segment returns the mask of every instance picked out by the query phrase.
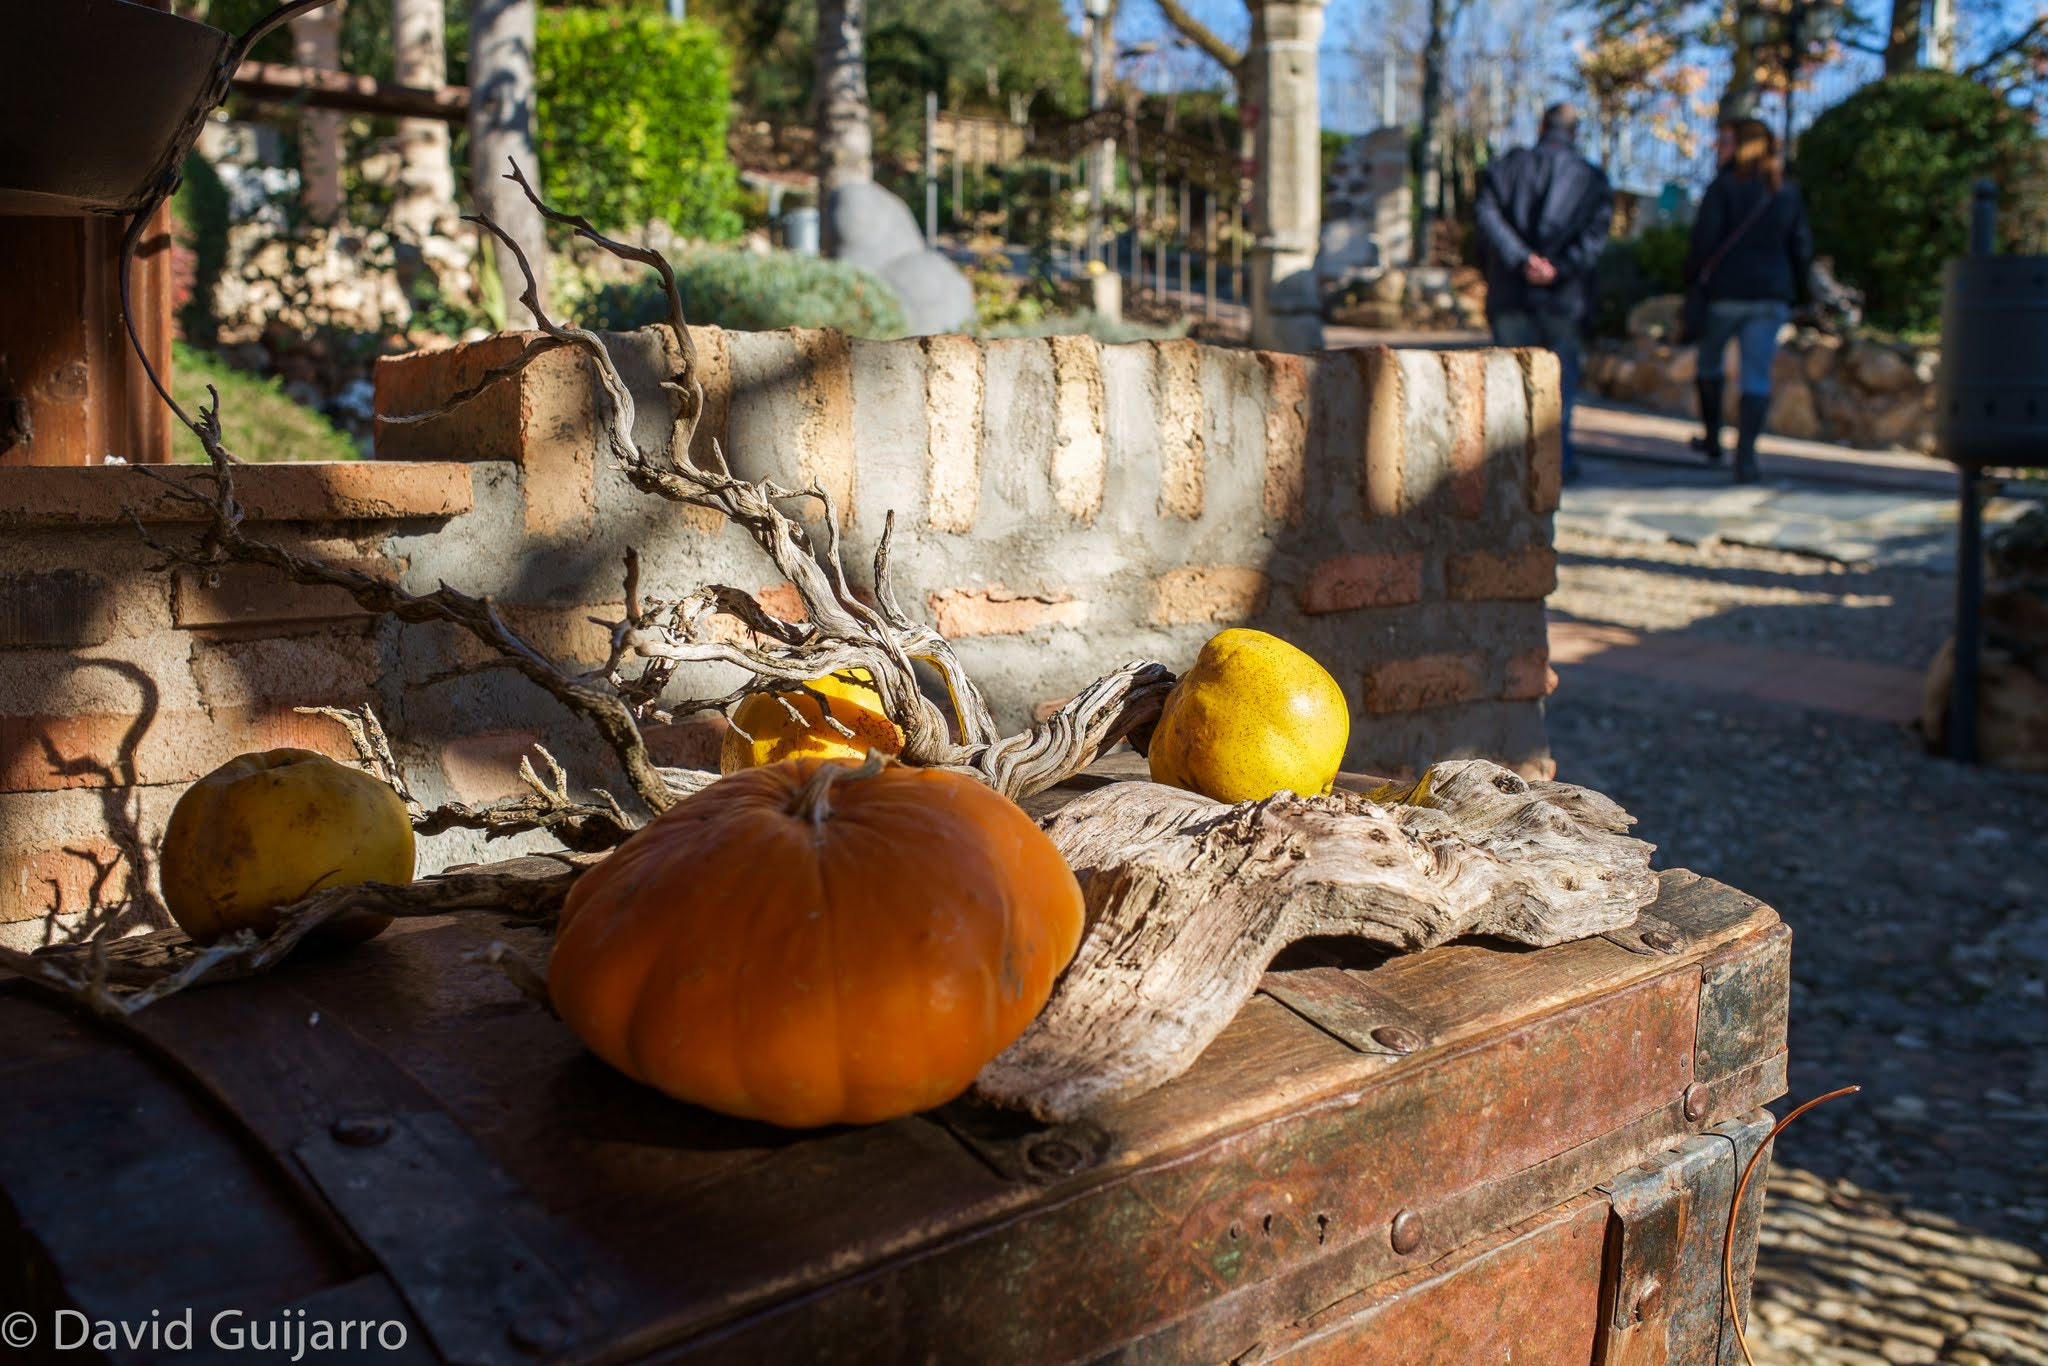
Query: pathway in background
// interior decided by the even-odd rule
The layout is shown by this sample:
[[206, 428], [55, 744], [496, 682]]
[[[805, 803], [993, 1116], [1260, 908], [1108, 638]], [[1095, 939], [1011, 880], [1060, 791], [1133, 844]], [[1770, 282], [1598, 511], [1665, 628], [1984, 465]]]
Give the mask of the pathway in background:
[[1769, 485], [1740, 490], [1682, 449], [1686, 425], [1594, 408], [1580, 431], [1586, 477], [1567, 490], [1557, 521], [1561, 584], [1551, 600], [1553, 660], [1562, 680], [1547, 712], [1560, 778], [1606, 791], [1636, 816], [1662, 867], [1690, 867], [1767, 899], [1794, 930], [1789, 1104], [1851, 1082], [1865, 1090], [1812, 1112], [1780, 1139], [1758, 1266], [1753, 1347], [1772, 1366], [1897, 1362], [2048, 1363], [2048, 987], [2048, 776], [1964, 768], [1925, 753], [1911, 727], [1925, 664], [1947, 634], [1954, 606], [1946, 521], [1954, 475], [1917, 457], [1763, 447]]

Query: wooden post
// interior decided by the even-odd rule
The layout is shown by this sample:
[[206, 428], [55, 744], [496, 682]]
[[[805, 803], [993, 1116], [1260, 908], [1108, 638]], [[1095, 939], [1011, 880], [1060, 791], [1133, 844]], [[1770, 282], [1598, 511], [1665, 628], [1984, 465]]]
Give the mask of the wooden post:
[[1155, 158], [1155, 172], [1152, 189], [1152, 200], [1155, 240], [1154, 267], [1154, 288], [1163, 296], [1167, 289], [1166, 244], [1166, 187], [1163, 156]]
[[[34, 265], [14, 273], [0, 317], [0, 465], [101, 465], [111, 456], [130, 463], [164, 463], [170, 459], [171, 416], [151, 386], [122, 326], [119, 259], [127, 223], [103, 217], [0, 217], [0, 260]], [[139, 338], [164, 384], [170, 384], [172, 277], [168, 206], [160, 207], [138, 249], [130, 288]]]

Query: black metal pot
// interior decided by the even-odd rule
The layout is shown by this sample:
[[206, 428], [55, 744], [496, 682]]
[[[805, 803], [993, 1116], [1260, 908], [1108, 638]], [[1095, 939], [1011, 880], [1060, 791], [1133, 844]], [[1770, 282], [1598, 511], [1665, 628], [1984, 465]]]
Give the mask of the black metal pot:
[[292, 0], [238, 37], [200, 23], [125, 0], [0, 0], [0, 214], [130, 215], [169, 190], [209, 111], [225, 99], [230, 79], [251, 45], [278, 25], [329, 0]]

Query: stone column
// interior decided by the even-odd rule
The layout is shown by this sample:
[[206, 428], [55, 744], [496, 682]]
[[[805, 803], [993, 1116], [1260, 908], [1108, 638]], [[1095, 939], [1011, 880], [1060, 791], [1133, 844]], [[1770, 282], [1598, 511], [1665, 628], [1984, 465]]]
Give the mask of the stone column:
[[1250, 273], [1251, 343], [1257, 348], [1301, 352], [1319, 349], [1324, 341], [1314, 263], [1320, 231], [1320, 135], [1317, 49], [1323, 26], [1322, 0], [1255, 0], [1246, 66], [1261, 106], [1254, 112], [1251, 223], [1253, 254]]
[[[344, 115], [332, 109], [309, 109], [300, 114], [301, 142], [301, 201], [310, 220], [327, 225], [339, 216], [343, 198], [342, 174]], [[344, 3], [331, 3], [290, 20], [295, 60], [299, 66], [323, 70], [339, 70], [339, 43]]]

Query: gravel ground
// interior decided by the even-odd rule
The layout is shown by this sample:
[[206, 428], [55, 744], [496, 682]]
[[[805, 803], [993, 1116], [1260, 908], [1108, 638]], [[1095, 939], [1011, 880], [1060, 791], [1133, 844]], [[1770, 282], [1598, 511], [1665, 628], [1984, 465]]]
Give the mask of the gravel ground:
[[[1907, 730], [1734, 694], [1647, 683], [1585, 665], [1566, 669], [1548, 719], [1561, 779], [1602, 789], [1636, 815], [1665, 867], [1689, 867], [1767, 899], [1794, 929], [1790, 1102], [1855, 1082], [1865, 1089], [1807, 1114], [1780, 1139], [1758, 1284], [1760, 1359], [1782, 1362], [2048, 1362], [2048, 1026], [2048, 777], [1962, 768], [1925, 755]], [[1561, 536], [1561, 584], [1551, 606], [1582, 619], [1919, 668], [1947, 634], [1951, 580], [1910, 571], [1859, 571], [1812, 559], [1725, 546], [1695, 548]]]

